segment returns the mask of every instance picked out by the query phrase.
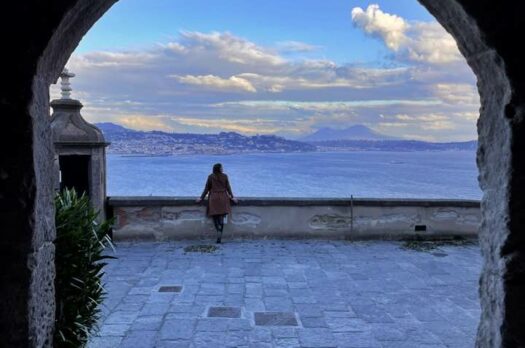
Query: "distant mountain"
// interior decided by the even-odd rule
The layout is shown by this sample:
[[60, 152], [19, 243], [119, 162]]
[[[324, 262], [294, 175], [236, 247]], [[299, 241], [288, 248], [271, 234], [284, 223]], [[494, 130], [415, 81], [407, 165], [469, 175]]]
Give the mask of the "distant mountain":
[[133, 130], [128, 129], [120, 125], [115, 124], [110, 122], [101, 122], [103, 123], [98, 123], [94, 124], [105, 134], [108, 134], [116, 132], [125, 132], [129, 131], [133, 132]]
[[96, 126], [101, 130], [104, 135], [111, 135], [117, 133], [135, 132], [134, 131], [134, 130], [123, 127], [121, 125], [109, 122], [102, 122], [98, 123], [95, 123], [95, 127]]
[[309, 135], [299, 139], [299, 140], [309, 142], [325, 141], [346, 140], [393, 140], [397, 138], [387, 136], [379, 133], [365, 126], [361, 125], [355, 125], [350, 127], [342, 129], [326, 128], [322, 128], [313, 133]]
[[160, 131], [138, 131], [130, 129], [111, 123], [96, 123], [95, 125], [103, 132], [105, 137], [111, 144], [108, 150], [111, 153], [125, 154], [150, 155], [195, 154], [226, 154], [256, 152], [301, 152], [316, 151], [317, 149], [314, 145], [270, 135], [245, 136], [234, 132], [223, 132], [216, 134], [171, 133]]

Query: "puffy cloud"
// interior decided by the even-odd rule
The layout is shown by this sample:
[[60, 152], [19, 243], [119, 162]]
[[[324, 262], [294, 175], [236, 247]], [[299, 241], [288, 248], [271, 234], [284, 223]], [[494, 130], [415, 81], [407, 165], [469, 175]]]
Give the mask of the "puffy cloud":
[[[87, 72], [99, 82], [106, 81], [110, 85], [116, 83], [108, 79], [120, 79], [129, 88], [149, 83], [153, 78], [157, 81], [165, 77], [175, 77], [170, 80], [188, 85], [201, 87], [206, 90], [215, 91], [280, 93], [287, 90], [349, 88], [363, 89], [400, 84], [410, 78], [409, 68], [377, 68], [354, 66], [341, 66], [329, 60], [308, 59], [289, 62], [268, 48], [258, 46], [254, 43], [227, 33], [212, 33], [211, 34], [183, 32], [179, 42], [172, 42], [152, 48], [146, 51], [112, 52], [93, 52], [82, 55], [74, 55], [67, 65], [80, 76], [84, 76]], [[167, 94], [179, 93], [175, 85], [165, 82], [160, 88]], [[220, 76], [231, 76], [226, 78]]]
[[280, 65], [285, 63], [285, 60], [277, 54], [268, 49], [263, 48], [250, 41], [240, 38], [229, 33], [224, 33], [214, 32], [210, 33], [192, 32], [182, 32], [183, 43], [186, 43], [190, 51], [207, 50], [211, 50], [216, 52], [219, 58], [235, 63], [246, 65], [251, 65], [259, 63], [273, 65]]
[[435, 64], [444, 64], [464, 61], [463, 57], [460, 53], [456, 42], [452, 36], [446, 32], [444, 28], [437, 22], [414, 22], [410, 27], [407, 33], [408, 37], [406, 48], [408, 52], [408, 58], [413, 61], [424, 62]]
[[224, 79], [220, 77], [212, 75], [207, 75], [195, 76], [189, 75], [183, 76], [173, 75], [170, 77], [173, 77], [183, 84], [202, 86], [215, 90], [220, 91], [232, 91], [230, 90], [238, 91], [242, 91], [255, 93], [256, 91], [255, 87], [247, 80], [241, 77], [236, 76], [232, 76], [228, 79]]
[[[183, 32], [177, 40], [138, 51], [96, 52], [73, 56], [67, 66], [78, 75], [73, 81], [73, 95], [84, 103], [83, 115], [92, 122], [109, 121], [119, 123], [131, 128], [146, 130], [155, 129], [182, 132], [199, 132], [236, 131], [246, 133], [270, 133], [288, 136], [299, 136], [321, 127], [345, 127], [352, 124], [363, 124], [390, 135], [402, 137], [417, 134], [428, 139], [470, 139], [475, 137], [474, 122], [479, 103], [471, 72], [468, 68], [437, 65], [409, 64], [391, 67], [366, 66], [354, 64], [341, 65], [327, 59], [297, 59], [285, 58], [279, 53], [283, 46], [264, 47], [229, 33], [198, 33]], [[399, 53], [408, 55], [408, 42], [415, 24], [411, 22], [405, 31], [407, 41], [400, 40]], [[449, 119], [439, 119], [437, 115], [448, 115]], [[56, 86], [51, 95], [57, 96]], [[450, 122], [456, 128], [450, 129]]]
[[390, 50], [396, 52], [398, 58], [418, 62], [434, 64], [445, 64], [459, 62], [463, 60], [456, 43], [453, 37], [445, 31], [443, 27], [436, 22], [427, 22], [415, 21], [409, 22], [399, 16], [383, 12], [377, 4], [367, 6], [366, 11], [359, 7], [354, 8], [351, 13], [353, 23], [357, 27], [361, 29], [367, 34], [381, 39]]
[[366, 11], [359, 7], [354, 8], [351, 13], [352, 20], [356, 26], [364, 30], [368, 34], [380, 37], [390, 49], [397, 51], [407, 40], [405, 33], [409, 26], [404, 19], [398, 16], [383, 12], [377, 4], [368, 5]]

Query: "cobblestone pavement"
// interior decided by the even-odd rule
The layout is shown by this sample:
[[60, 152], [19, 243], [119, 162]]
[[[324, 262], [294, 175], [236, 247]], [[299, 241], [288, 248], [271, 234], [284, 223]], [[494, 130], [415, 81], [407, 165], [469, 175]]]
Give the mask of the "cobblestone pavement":
[[105, 303], [99, 334], [91, 340], [89, 347], [308, 347], [381, 347], [390, 348], [433, 347], [473, 347], [480, 312], [477, 292], [478, 276], [482, 265], [478, 246], [447, 246], [428, 252], [401, 249], [400, 242], [287, 241], [228, 241], [213, 253], [184, 252], [184, 248], [196, 242], [118, 244], [117, 259], [109, 263], [105, 280], [109, 295]]

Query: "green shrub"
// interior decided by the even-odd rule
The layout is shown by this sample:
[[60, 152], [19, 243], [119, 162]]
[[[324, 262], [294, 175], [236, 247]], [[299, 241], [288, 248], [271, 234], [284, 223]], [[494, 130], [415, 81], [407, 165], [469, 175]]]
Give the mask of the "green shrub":
[[103, 254], [104, 250], [108, 245], [113, 247], [108, 233], [112, 222], [108, 221], [97, 223], [98, 214], [90, 205], [89, 198], [85, 195], [79, 197], [75, 191], [66, 189], [55, 198], [56, 213], [56, 227], [57, 235], [55, 243], [56, 251], [56, 296], [57, 302], [54, 347], [82, 347], [86, 345], [89, 335], [95, 332], [100, 314], [99, 306], [105, 298], [106, 293], [102, 285], [103, 268], [107, 264], [102, 260], [114, 258]]

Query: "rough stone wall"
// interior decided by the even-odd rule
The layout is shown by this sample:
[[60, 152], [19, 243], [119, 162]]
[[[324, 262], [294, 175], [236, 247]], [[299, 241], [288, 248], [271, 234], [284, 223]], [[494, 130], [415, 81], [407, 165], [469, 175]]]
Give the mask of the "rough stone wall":
[[49, 125], [49, 85], [54, 80], [83, 35], [114, 1], [60, 0], [45, 1], [27, 0], [2, 4], [0, 14], [0, 29], [4, 49], [0, 58], [0, 72], [2, 79], [0, 86], [0, 112], [2, 125], [0, 131], [0, 264], [0, 347], [50, 347], [54, 321], [54, 213], [52, 201], [55, 171]]
[[479, 181], [484, 193], [482, 204], [483, 219], [480, 234], [484, 265], [480, 281], [480, 293], [482, 312], [478, 333], [477, 347], [525, 347], [525, 249], [525, 138], [523, 113], [525, 105], [525, 70], [523, 66], [525, 55], [517, 44], [525, 29], [522, 24], [525, 11], [525, 3], [521, 1], [505, 0], [500, 1], [480, 0], [420, 0], [441, 23], [457, 39], [459, 47], [478, 79], [478, 88], [481, 98], [480, 118], [478, 122], [479, 145], [478, 152]]

